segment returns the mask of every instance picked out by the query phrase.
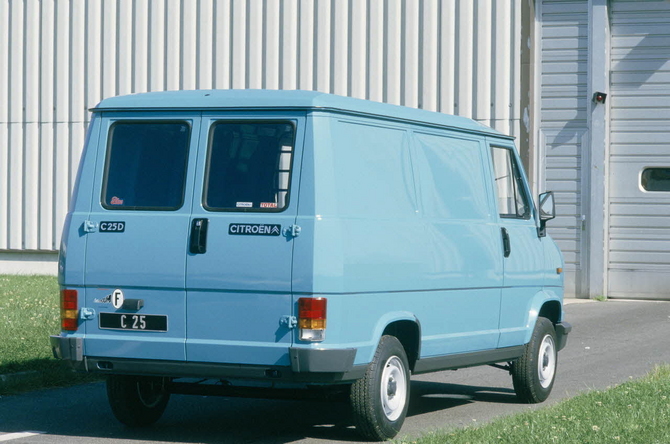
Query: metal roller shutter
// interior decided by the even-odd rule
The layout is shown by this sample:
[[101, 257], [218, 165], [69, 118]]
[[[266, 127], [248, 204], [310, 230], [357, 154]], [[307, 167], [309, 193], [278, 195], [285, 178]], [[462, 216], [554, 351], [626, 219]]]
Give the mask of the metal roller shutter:
[[670, 191], [646, 191], [641, 183], [643, 170], [651, 167], [670, 168], [670, 1], [628, 1], [612, 0], [611, 5], [611, 50], [609, 208], [608, 294], [612, 297], [670, 299]]
[[539, 126], [538, 155], [542, 163], [538, 166], [545, 190], [555, 191], [558, 217], [549, 224], [550, 235], [556, 240], [565, 257], [565, 292], [570, 295], [581, 294], [584, 290], [585, 237], [582, 228], [582, 205], [586, 184], [582, 179], [582, 171], [588, 171], [588, 167], [582, 167], [583, 163], [588, 162], [587, 90], [588, 52], [588, 1], [543, 0], [537, 3], [540, 32], [540, 86], [541, 100], [539, 114]]

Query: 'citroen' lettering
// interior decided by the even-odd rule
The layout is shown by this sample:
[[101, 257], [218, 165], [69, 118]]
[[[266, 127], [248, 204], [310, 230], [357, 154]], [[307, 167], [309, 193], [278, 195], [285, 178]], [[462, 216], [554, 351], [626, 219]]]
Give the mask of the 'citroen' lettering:
[[281, 224], [229, 224], [229, 235], [246, 235], [269, 236], [281, 236]]

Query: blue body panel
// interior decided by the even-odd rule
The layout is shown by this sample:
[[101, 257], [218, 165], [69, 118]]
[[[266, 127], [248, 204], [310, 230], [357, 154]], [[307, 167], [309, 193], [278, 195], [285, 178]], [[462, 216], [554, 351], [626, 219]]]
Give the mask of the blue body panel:
[[[469, 119], [308, 91], [181, 91], [142, 94], [106, 99], [95, 108], [75, 196], [64, 232], [60, 276], [62, 287], [84, 289], [81, 305], [97, 311], [76, 334], [83, 335], [86, 356], [274, 366], [290, 366], [289, 348], [357, 349], [354, 365], [370, 363], [385, 327], [400, 320], [416, 323], [420, 330], [420, 359], [518, 346], [527, 343], [543, 304], [562, 300], [562, 256], [552, 239], [537, 235], [538, 220], [535, 208], [527, 219], [508, 219], [498, 216], [490, 146], [514, 148], [510, 138]], [[202, 204], [211, 125], [221, 121], [249, 120], [291, 121], [296, 129], [289, 205], [281, 212], [211, 211]], [[100, 202], [109, 127], [117, 120], [158, 119], [187, 121], [192, 129], [184, 206], [174, 211], [127, 211], [105, 209]], [[99, 312], [127, 312], [100, 301], [117, 288], [127, 297], [145, 301], [140, 313], [168, 315], [168, 332], [100, 330]], [[281, 320], [296, 315], [299, 297], [327, 297], [328, 317], [325, 341], [313, 343], [300, 341], [298, 331]], [[230, 224], [280, 224], [282, 236], [232, 236], [228, 231]], [[206, 254], [188, 252], [191, 227], [195, 219], [209, 220]], [[84, 223], [120, 220], [127, 225], [124, 233], [84, 232]], [[502, 228], [509, 232], [511, 255], [503, 257]], [[286, 233], [294, 224], [302, 229], [297, 237]]]

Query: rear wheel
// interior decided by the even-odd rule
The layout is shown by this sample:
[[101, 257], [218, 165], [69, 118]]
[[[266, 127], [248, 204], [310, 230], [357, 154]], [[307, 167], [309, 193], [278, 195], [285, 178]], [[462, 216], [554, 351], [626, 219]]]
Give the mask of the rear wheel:
[[110, 375], [107, 380], [107, 395], [114, 416], [125, 425], [133, 427], [150, 425], [156, 422], [162, 415], [167, 405], [170, 396], [165, 387], [166, 378], [129, 376], [121, 375]]
[[555, 379], [557, 364], [556, 334], [552, 322], [548, 319], [540, 317], [537, 321], [531, 340], [526, 346], [524, 353], [512, 366], [513, 385], [519, 400], [529, 403], [538, 403], [546, 400], [552, 390]]
[[383, 336], [376, 351], [374, 358], [367, 371], [365, 377], [355, 382], [351, 389], [351, 403], [357, 430], [365, 437], [372, 440], [385, 440], [390, 439], [397, 435], [404, 422], [408, 407], [410, 386], [410, 375], [408, 361], [402, 344], [394, 336]]

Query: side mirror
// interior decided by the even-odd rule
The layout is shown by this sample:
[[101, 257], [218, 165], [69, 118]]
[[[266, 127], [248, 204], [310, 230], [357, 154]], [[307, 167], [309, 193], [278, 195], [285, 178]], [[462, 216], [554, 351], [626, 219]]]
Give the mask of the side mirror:
[[553, 192], [546, 192], [539, 195], [539, 213], [540, 225], [538, 229], [538, 237], [546, 237], [546, 222], [556, 217], [555, 210], [555, 203], [554, 196]]

